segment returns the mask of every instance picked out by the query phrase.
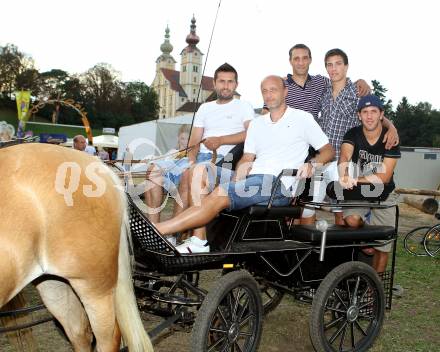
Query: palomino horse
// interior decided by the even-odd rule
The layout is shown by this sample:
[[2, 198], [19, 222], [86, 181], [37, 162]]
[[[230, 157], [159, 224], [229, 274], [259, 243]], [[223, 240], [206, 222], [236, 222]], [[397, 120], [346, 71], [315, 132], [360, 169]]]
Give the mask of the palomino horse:
[[93, 335], [96, 339], [96, 349], [101, 352], [118, 351], [121, 337], [131, 352], [142, 352], [153, 351], [151, 343], [142, 325], [135, 299], [131, 277], [131, 263], [129, 253], [129, 231], [126, 199], [116, 176], [96, 158], [90, 156], [85, 153], [57, 146], [41, 144], [23, 144], [0, 149], [0, 215], [0, 308], [32, 281], [49, 311], [59, 320], [76, 351], [90, 351]]

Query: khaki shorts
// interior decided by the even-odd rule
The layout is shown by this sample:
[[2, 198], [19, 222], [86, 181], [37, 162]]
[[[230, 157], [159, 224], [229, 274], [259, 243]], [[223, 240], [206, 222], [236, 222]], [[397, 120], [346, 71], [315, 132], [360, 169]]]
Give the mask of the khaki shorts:
[[[388, 208], [371, 208], [344, 208], [344, 218], [345, 218], [351, 215], [357, 215], [361, 217], [364, 221], [370, 225], [391, 226], [395, 226], [396, 206], [392, 206]], [[375, 247], [375, 249], [384, 252], [391, 252], [392, 248], [392, 241], [383, 246], [379, 247]], [[398, 196], [396, 193], [392, 192], [385, 201], [385, 203], [389, 203], [396, 204]], [[366, 215], [371, 209], [371, 214], [368, 222], [366, 216]], [[382, 242], [388, 242], [386, 241], [379, 241]]]

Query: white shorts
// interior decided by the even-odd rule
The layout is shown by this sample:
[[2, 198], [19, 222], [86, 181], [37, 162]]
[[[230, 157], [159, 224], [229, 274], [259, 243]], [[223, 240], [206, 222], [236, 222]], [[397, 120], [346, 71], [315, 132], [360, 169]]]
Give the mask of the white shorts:
[[[337, 161], [333, 161], [325, 165], [321, 175], [314, 175], [312, 179], [311, 190], [313, 190], [313, 202], [322, 202], [326, 196], [326, 190], [327, 186], [330, 182], [339, 180], [338, 165]], [[302, 215], [303, 218], [307, 218], [311, 217], [315, 215], [315, 209], [311, 208], [304, 208]]]

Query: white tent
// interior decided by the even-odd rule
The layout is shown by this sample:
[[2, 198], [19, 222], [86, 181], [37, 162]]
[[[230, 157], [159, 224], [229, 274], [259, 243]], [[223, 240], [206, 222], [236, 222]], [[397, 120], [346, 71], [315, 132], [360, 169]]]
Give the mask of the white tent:
[[119, 148], [118, 147], [119, 136], [109, 135], [101, 135], [99, 136], [93, 137], [93, 145], [96, 147]]
[[122, 159], [125, 149], [129, 144], [134, 159], [143, 159], [149, 156], [157, 155], [161, 155], [174, 148], [176, 149], [178, 132], [179, 128], [183, 125], [190, 125], [194, 114], [188, 114], [171, 118], [167, 118], [121, 127], [119, 131], [119, 140], [118, 159]]

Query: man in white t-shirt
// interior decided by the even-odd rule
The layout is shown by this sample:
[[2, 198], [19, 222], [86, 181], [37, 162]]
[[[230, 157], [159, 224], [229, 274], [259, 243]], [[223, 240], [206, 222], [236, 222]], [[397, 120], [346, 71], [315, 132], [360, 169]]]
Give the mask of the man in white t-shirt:
[[[216, 101], [202, 104], [196, 114], [189, 144], [190, 146], [195, 145], [188, 153], [188, 157], [177, 160], [174, 166], [166, 170], [160, 169], [160, 163], [154, 164], [147, 170], [148, 178], [145, 194], [145, 201], [149, 212], [148, 216], [151, 221], [158, 222], [160, 217], [159, 210], [163, 200], [163, 188], [172, 194], [178, 185], [178, 193], [181, 203], [174, 207], [174, 215], [179, 213], [188, 206], [189, 200], [191, 177], [189, 170], [190, 166], [196, 163], [209, 162], [212, 158], [212, 151], [217, 150], [217, 161], [224, 157], [237, 144], [244, 142], [247, 128], [254, 115], [253, 107], [247, 102], [233, 98], [238, 82], [238, 76], [236, 70], [230, 65], [226, 63], [216, 69], [214, 76], [214, 86], [217, 96]], [[202, 144], [198, 144], [201, 140], [205, 140]]]
[[[233, 176], [232, 182], [220, 184], [206, 197], [202, 201], [200, 206], [193, 206], [170, 220], [156, 224], [157, 229], [163, 234], [169, 234], [179, 231], [196, 228], [205, 225], [211, 220], [222, 210], [228, 208], [232, 210], [241, 209], [256, 204], [267, 203], [271, 194], [272, 185], [279, 173], [284, 169], [298, 169], [297, 178], [291, 177], [283, 178], [279, 189], [275, 190], [275, 195], [273, 205], [278, 206], [288, 205], [296, 188], [298, 178], [310, 177], [313, 172], [314, 163], [326, 163], [334, 157], [334, 151], [325, 135], [310, 113], [286, 107], [285, 100], [287, 92], [282, 78], [278, 76], [269, 76], [262, 81], [261, 90], [265, 104], [268, 106], [270, 113], [251, 122], [248, 130], [244, 148], [244, 153]], [[192, 253], [209, 252], [209, 246], [205, 238], [192, 236], [182, 244], [176, 247], [181, 253]], [[313, 161], [303, 164], [308, 154], [309, 144], [320, 152]]]

